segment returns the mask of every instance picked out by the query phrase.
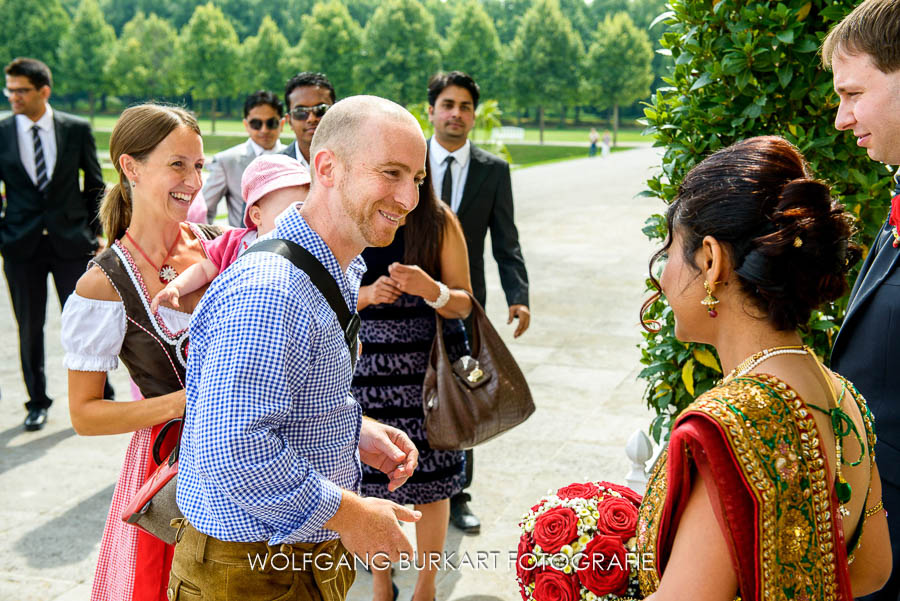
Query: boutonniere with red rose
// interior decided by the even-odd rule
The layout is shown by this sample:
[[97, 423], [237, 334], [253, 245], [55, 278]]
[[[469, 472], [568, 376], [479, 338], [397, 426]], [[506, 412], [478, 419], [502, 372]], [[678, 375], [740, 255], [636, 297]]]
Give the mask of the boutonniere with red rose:
[[890, 216], [889, 219], [889, 225], [891, 228], [891, 232], [893, 235], [893, 245], [896, 249], [900, 244], [900, 193], [892, 199]]
[[637, 575], [639, 564], [635, 551], [635, 537], [641, 496], [629, 488], [606, 482], [574, 483], [544, 497], [523, 516], [520, 526], [522, 532], [518, 548], [516, 570], [523, 601], [614, 601], [640, 597]]

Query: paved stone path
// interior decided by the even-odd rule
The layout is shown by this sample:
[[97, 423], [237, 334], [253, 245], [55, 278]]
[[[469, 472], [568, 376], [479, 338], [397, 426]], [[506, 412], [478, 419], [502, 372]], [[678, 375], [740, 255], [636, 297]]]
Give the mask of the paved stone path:
[[[550, 488], [585, 479], [624, 480], [629, 466], [622, 450], [629, 435], [648, 424], [650, 416], [641, 399], [642, 385], [637, 379], [640, 333], [637, 319], [651, 246], [640, 231], [644, 220], [656, 206], [656, 201], [635, 197], [658, 160], [656, 151], [647, 147], [602, 158], [582, 159], [513, 171], [517, 221], [531, 280], [532, 326], [522, 338], [513, 342], [495, 266], [488, 257], [488, 314], [503, 334], [529, 380], [538, 409], [532, 418], [519, 428], [477, 449], [472, 507], [484, 522], [481, 535], [465, 536], [451, 526], [445, 551], [472, 563], [440, 575], [437, 598], [458, 601], [515, 601], [519, 596], [507, 554], [516, 549], [518, 517]], [[16, 329], [7, 294], [0, 293], [0, 393], [0, 599], [14, 601], [87, 601], [104, 521], [129, 435], [79, 438], [72, 430], [66, 406], [66, 377], [59, 344], [59, 309], [55, 299], [49, 304], [47, 332], [49, 394], [56, 399], [47, 428], [36, 434], [22, 431], [24, 389], [19, 368]], [[371, 577], [361, 571], [349, 597], [353, 601], [371, 598]], [[410, 599], [416, 572], [407, 571], [396, 574], [402, 601]], [[127, 374], [122, 367], [110, 376], [121, 398], [128, 394]]]

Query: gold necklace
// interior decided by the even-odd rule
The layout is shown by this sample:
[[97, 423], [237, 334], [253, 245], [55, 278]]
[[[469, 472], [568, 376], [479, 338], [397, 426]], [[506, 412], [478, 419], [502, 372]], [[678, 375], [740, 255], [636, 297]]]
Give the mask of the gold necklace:
[[738, 377], [745, 375], [754, 368], [766, 360], [772, 357], [783, 354], [811, 354], [811, 350], [805, 345], [788, 345], [784, 346], [773, 347], [761, 350], [748, 357], [741, 362], [719, 382], [719, 386], [725, 384]]

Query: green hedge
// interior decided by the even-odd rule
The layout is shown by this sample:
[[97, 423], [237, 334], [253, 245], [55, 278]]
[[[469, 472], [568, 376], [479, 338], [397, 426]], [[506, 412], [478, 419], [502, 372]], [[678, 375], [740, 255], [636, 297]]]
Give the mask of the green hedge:
[[[780, 3], [770, 2], [671, 0], [670, 11], [660, 16], [667, 26], [660, 43], [673, 56], [675, 67], [665, 80], [669, 87], [657, 91], [645, 110], [646, 133], [655, 136], [655, 145], [665, 148], [661, 173], [649, 180], [646, 195], [657, 197], [670, 204], [675, 197], [678, 185], [688, 170], [711, 152], [753, 135], [779, 134], [798, 146], [807, 158], [814, 174], [832, 185], [834, 194], [859, 218], [859, 240], [867, 247], [883, 222], [889, 202], [889, 171], [868, 159], [850, 132], [838, 132], [833, 125], [837, 104], [830, 73], [822, 69], [818, 50], [829, 28], [855, 7], [856, 0], [786, 0]], [[645, 401], [658, 413], [650, 428], [657, 441], [666, 436], [677, 414], [722, 376], [712, 347], [682, 343], [675, 338], [673, 314], [663, 299], [653, 305], [648, 316], [662, 324], [658, 334], [645, 334], [641, 360], [645, 367], [639, 375], [647, 382]], [[824, 311], [815, 313], [804, 331], [804, 339], [826, 358], [846, 305], [846, 297]], [[649, 217], [643, 232], [661, 245], [667, 232], [662, 214]]]

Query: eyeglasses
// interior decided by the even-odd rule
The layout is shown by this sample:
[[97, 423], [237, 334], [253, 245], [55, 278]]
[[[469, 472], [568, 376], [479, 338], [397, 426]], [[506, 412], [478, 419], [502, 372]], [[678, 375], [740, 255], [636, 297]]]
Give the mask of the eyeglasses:
[[311, 113], [318, 118], [322, 118], [330, 107], [331, 105], [324, 103], [313, 106], [296, 106], [291, 111], [292, 118], [302, 121], [307, 120]]
[[14, 95], [22, 96], [32, 91], [34, 91], [37, 89], [32, 87], [33, 88], [16, 88], [14, 89], [4, 88], [3, 91], [4, 96], [8, 98]]
[[264, 121], [258, 118], [250, 119], [248, 122], [249, 127], [254, 130], [260, 130], [264, 124], [267, 129], [272, 130], [276, 129], [280, 123], [280, 118], [271, 117]]

